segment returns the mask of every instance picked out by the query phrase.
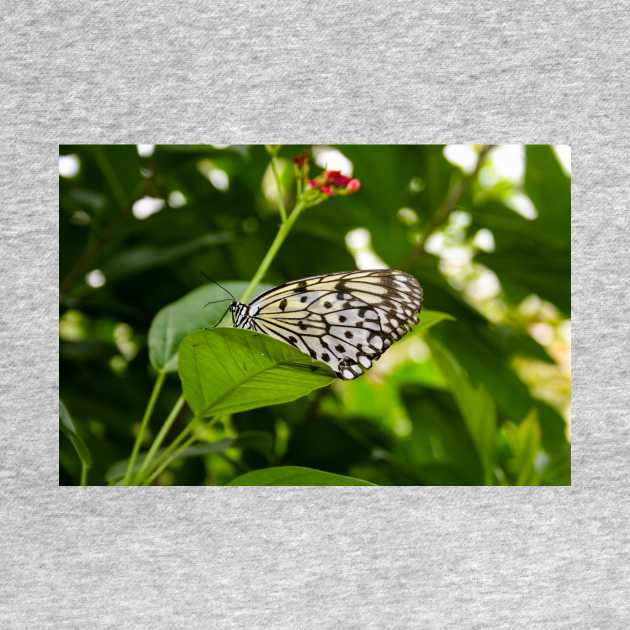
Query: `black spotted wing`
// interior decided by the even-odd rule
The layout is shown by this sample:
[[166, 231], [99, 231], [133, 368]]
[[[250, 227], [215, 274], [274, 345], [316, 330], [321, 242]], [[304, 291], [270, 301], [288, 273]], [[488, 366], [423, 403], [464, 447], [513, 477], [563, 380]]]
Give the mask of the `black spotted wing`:
[[249, 315], [254, 329], [287, 342], [306, 354], [329, 365], [340, 378], [352, 379], [362, 374], [390, 345], [408, 332], [418, 321], [417, 316], [422, 304], [422, 290], [417, 280], [405, 272], [384, 269], [343, 272], [306, 278], [281, 285], [262, 294], [249, 305]]

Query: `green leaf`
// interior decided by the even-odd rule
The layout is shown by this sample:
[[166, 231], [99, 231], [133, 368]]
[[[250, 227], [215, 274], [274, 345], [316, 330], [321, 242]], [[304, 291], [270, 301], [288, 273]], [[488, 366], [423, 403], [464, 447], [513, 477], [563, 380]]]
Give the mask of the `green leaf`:
[[323, 364], [315, 361], [290, 345], [261, 334], [239, 329], [221, 328], [208, 331], [198, 331], [185, 338], [179, 349], [179, 371], [185, 398], [196, 415], [201, 417], [219, 414], [229, 414], [274, 404], [292, 401], [331, 383], [336, 376]]
[[[148, 340], [150, 362], [157, 371], [173, 372], [177, 370], [177, 352], [182, 339], [191, 332], [214, 325], [226, 311], [228, 305], [231, 298], [219, 287], [213, 284], [209, 284], [198, 288], [160, 310], [150, 326]], [[237, 297], [243, 293], [248, 283], [242, 282], [220, 282], [226, 289]], [[259, 285], [255, 296], [272, 287], [268, 285]], [[210, 302], [226, 299], [228, 300], [203, 307]]]
[[535, 206], [538, 213], [537, 222], [544, 231], [555, 236], [569, 247], [570, 243], [571, 197], [571, 186], [570, 179], [564, 172], [551, 146], [547, 145], [527, 145], [526, 150], [526, 165], [524, 186], [525, 190]]
[[506, 298], [513, 303], [518, 303], [532, 293], [556, 305], [566, 316], [570, 316], [571, 300], [570, 290], [571, 286], [570, 237], [571, 200], [570, 179], [563, 171], [551, 147], [539, 145], [526, 146], [525, 191], [535, 206], [538, 216], [532, 220], [524, 218], [501, 202], [486, 201], [472, 208], [473, 229], [484, 227], [492, 231], [495, 242], [495, 250], [489, 253], [479, 252], [474, 259], [496, 272]]
[[68, 410], [62, 400], [59, 400], [59, 407], [60, 429], [69, 440], [73, 446], [79, 458], [85, 467], [90, 468], [92, 465], [92, 459], [88, 448], [84, 441], [78, 432], [77, 428]]
[[437, 311], [423, 310], [420, 315], [420, 322], [413, 330], [414, 333], [422, 335], [435, 325], [447, 320], [455, 321], [455, 318], [449, 314]]
[[484, 473], [482, 463], [463, 416], [459, 412], [453, 397], [447, 392], [439, 391], [425, 387], [419, 387], [415, 384], [402, 387], [401, 394], [413, 426], [411, 434], [399, 443], [394, 451], [397, 457], [413, 471], [417, 471], [423, 484], [434, 485], [441, 485], [445, 470], [444, 465], [448, 470], [450, 485], [483, 485]]
[[[272, 438], [269, 433], [262, 431], [247, 431], [236, 436], [222, 439], [214, 442], [196, 445], [183, 450], [170, 461], [176, 461], [182, 459], [187, 459], [213, 453], [221, 453], [231, 448], [246, 448], [258, 451], [270, 458], [272, 451]], [[107, 471], [105, 477], [107, 483], [114, 483], [122, 479], [126, 474], [128, 459], [115, 462]], [[141, 467], [146, 454], [141, 454], [137, 459], [133, 469], [133, 474], [139, 471]], [[160, 456], [164, 449], [158, 449], [156, 458]]]
[[536, 458], [540, 451], [541, 441], [541, 430], [538, 421], [537, 414], [534, 409], [518, 426], [511, 425], [505, 426], [505, 435], [513, 455], [511, 467], [516, 477], [516, 485], [537, 485], [539, 478], [539, 473], [536, 469]]
[[457, 322], [448, 322], [431, 330], [428, 337], [439, 342], [464, 369], [473, 385], [482, 384], [491, 394], [502, 414], [516, 421], [525, 417], [532, 407], [532, 398], [528, 388], [519, 378], [510, 365], [510, 360], [496, 342], [493, 334], [486, 331], [482, 326], [458, 319]]
[[375, 486], [370, 482], [356, 478], [317, 470], [309, 468], [294, 466], [283, 466], [258, 470], [246, 473], [230, 481], [227, 485], [232, 486]]
[[468, 376], [456, 360], [440, 343], [433, 339], [428, 339], [429, 347], [449, 386], [464, 419], [471, 437], [475, 444], [484, 468], [484, 476], [486, 484], [492, 483], [495, 457], [495, 447], [497, 420], [497, 415], [494, 401], [488, 391], [481, 385], [476, 386], [472, 384]]
[[550, 405], [541, 400], [533, 399], [533, 401], [537, 414], [538, 423], [542, 431], [542, 447], [550, 453], [560, 453], [569, 448], [569, 444], [567, 440], [567, 419], [562, 416], [559, 412]]

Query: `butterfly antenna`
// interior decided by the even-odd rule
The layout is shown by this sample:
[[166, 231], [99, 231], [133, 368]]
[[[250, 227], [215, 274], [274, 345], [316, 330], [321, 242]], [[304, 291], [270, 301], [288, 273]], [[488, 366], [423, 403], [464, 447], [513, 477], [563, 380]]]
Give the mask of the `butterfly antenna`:
[[232, 300], [229, 298], [225, 298], [223, 299], [218, 300], [214, 301], [211, 301], [205, 304], [202, 308], [205, 308], [209, 305], [221, 302], [230, 301]]
[[219, 323], [223, 320], [229, 310], [229, 306], [228, 309], [225, 310], [221, 316], [215, 323], [212, 327], [212, 328], [217, 327]]
[[209, 281], [215, 284], [221, 288], [223, 290], [230, 295], [233, 301], [236, 301], [236, 297], [227, 289], [224, 287], [218, 282], [210, 277], [202, 271], [200, 271], [201, 275]]

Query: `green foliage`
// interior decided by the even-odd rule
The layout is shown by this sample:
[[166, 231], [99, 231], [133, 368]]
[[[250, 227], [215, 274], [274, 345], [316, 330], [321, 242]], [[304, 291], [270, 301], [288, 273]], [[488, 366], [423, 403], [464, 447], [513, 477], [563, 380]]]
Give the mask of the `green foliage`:
[[[182, 339], [191, 332], [219, 323], [226, 313], [230, 298], [221, 287], [214, 285], [206, 285], [192, 291], [185, 296], [161, 309], [151, 323], [148, 336], [149, 358], [153, 367], [159, 371], [173, 372], [177, 370], [177, 352]], [[227, 282], [221, 285], [234, 295], [238, 296], [245, 290], [247, 283], [241, 282]], [[259, 285], [256, 295], [272, 287], [268, 285]]]
[[[234, 448], [245, 449], [251, 449], [259, 452], [268, 457], [271, 455], [272, 443], [271, 437], [268, 433], [261, 431], [245, 431], [236, 436], [185, 448], [181, 450], [173, 460], [173, 462], [198, 457], [209, 454], [220, 454]], [[116, 483], [122, 480], [128, 468], [129, 459], [124, 459], [113, 464], [106, 473], [105, 478], [108, 483]], [[142, 454], [134, 464], [132, 473], [137, 473], [142, 467], [145, 458]], [[158, 456], [164, 454], [164, 448], [157, 452]]]
[[231, 486], [366, 486], [375, 485], [363, 480], [341, 475], [332, 474], [304, 467], [290, 466], [281, 466], [272, 468], [258, 470], [239, 476], [227, 484]]
[[60, 399], [59, 403], [60, 435], [62, 434], [69, 440], [81, 463], [80, 481], [81, 485], [85, 485], [87, 478], [87, 473], [92, 465], [92, 458], [89, 449], [81, 436], [74, 421], [64, 403]]
[[525, 219], [497, 199], [490, 199], [476, 206], [473, 216], [476, 226], [489, 228], [493, 233], [496, 246], [493, 253], [480, 253], [477, 260], [493, 270], [500, 276], [505, 296], [513, 302], [518, 302], [533, 293], [557, 306], [565, 315], [570, 316], [570, 210], [570, 180], [563, 171], [549, 146], [527, 146], [524, 190], [534, 205], [538, 215], [534, 220]]
[[516, 485], [536, 485], [539, 478], [536, 469], [536, 459], [540, 451], [541, 431], [537, 418], [537, 414], [534, 410], [519, 426], [505, 425], [505, 438], [513, 456], [508, 463], [510, 471], [516, 479]]
[[237, 329], [216, 329], [211, 331], [199, 331], [188, 336], [181, 345], [179, 352], [179, 372], [186, 400], [197, 417], [231, 414], [274, 404], [289, 402], [306, 395], [312, 391], [330, 384], [335, 376], [325, 365], [314, 361], [300, 351], [285, 343], [255, 332]]
[[59, 404], [59, 408], [60, 430], [70, 441], [83, 465], [88, 468], [92, 466], [92, 459], [88, 448], [80, 434], [71, 416], [64, 403], [60, 399]]
[[413, 332], [415, 334], [424, 334], [432, 327], [444, 321], [454, 321], [455, 318], [448, 314], [437, 311], [432, 311], [427, 309], [423, 309], [421, 319], [418, 325], [414, 327]]
[[[570, 181], [550, 146], [527, 146], [523, 183], [492, 179], [484, 165], [471, 177], [446, 159], [442, 146], [340, 146], [362, 186], [356, 194], [332, 197], [304, 210], [281, 241], [253, 296], [287, 279], [356, 268], [360, 256], [375, 255], [389, 267], [406, 269], [421, 281], [425, 298], [419, 325], [358, 380], [342, 383], [324, 366], [280, 341], [219, 323], [229, 303], [225, 291], [202, 278], [202, 271], [240, 298], [278, 234], [281, 212], [269, 153], [263, 147], [157, 146], [151, 156], [140, 157], [135, 146], [61, 146], [63, 156], [76, 156], [80, 167], [77, 176], [60, 178], [60, 392], [75, 418], [60, 404], [60, 484], [70, 484], [89, 483], [123, 483], [134, 441], [139, 452], [131, 471], [133, 483], [259, 485], [570, 484], [570, 448], [565, 414], [569, 393], [556, 343], [541, 344], [529, 333], [536, 324], [557, 331], [570, 313]], [[279, 147], [276, 167], [287, 212], [299, 201], [291, 158], [305, 152], [310, 155], [312, 176], [321, 171], [313, 162], [318, 150], [308, 146]], [[445, 254], [417, 248], [433, 233], [447, 244], [470, 252], [470, 262], [453, 272]], [[476, 297], [473, 282], [488, 269], [495, 273], [500, 291], [489, 299]], [[527, 219], [512, 208], [515, 193], [531, 201], [537, 216]], [[162, 208], [148, 217], [137, 208], [139, 198], [161, 199]], [[495, 247], [483, 249], [474, 244], [481, 229], [491, 231]], [[358, 229], [370, 239], [360, 252], [347, 235]], [[521, 306], [533, 295], [544, 302], [534, 316]], [[549, 369], [561, 383], [549, 394]], [[158, 374], [154, 404], [146, 408]]]
[[470, 381], [458, 362], [435, 341], [429, 343], [432, 353], [449, 386], [471, 438], [474, 443], [484, 470], [484, 478], [487, 483], [491, 483], [495, 459], [495, 438], [497, 423], [496, 407], [494, 401], [487, 390], [482, 385], [474, 386]]

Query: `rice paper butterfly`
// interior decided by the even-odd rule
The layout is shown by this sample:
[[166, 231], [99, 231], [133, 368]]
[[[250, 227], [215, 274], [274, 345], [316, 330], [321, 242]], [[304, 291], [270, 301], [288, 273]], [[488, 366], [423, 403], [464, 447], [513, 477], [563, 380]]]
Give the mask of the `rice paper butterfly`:
[[354, 379], [370, 368], [392, 343], [404, 336], [418, 321], [418, 313], [422, 307], [423, 291], [416, 278], [405, 272], [385, 269], [333, 273], [309, 277], [285, 283], [263, 293], [247, 304], [234, 301], [229, 307], [235, 327], [260, 332], [288, 343], [314, 359], [324, 362], [342, 379]]

